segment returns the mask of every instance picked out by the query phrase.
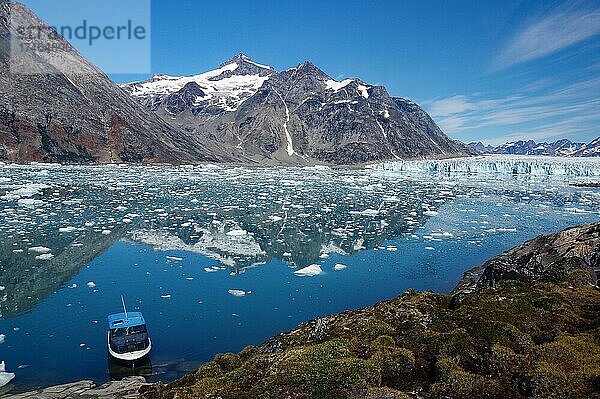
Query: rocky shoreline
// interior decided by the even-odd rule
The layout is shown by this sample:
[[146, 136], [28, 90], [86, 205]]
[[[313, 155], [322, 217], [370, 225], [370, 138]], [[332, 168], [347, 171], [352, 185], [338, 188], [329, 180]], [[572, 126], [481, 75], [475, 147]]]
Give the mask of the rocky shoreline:
[[142, 386], [148, 385], [144, 377], [127, 377], [120, 381], [112, 381], [98, 387], [93, 381], [87, 380], [71, 383], [30, 391], [25, 393], [0, 395], [4, 399], [135, 399], [139, 397], [139, 391]]
[[142, 378], [132, 378], [106, 384], [99, 388], [86, 381], [24, 394], [4, 396], [8, 399], [45, 398], [52, 399], [141, 398], [145, 399], [228, 398], [445, 398], [537, 398], [594, 397], [600, 390], [600, 291], [598, 287], [600, 268], [600, 222], [538, 237], [510, 250], [487, 262], [481, 267], [468, 271], [450, 295], [410, 291], [394, 299], [366, 308], [328, 316], [307, 322], [292, 331], [280, 334], [257, 347], [248, 347], [238, 354], [220, 354], [199, 369], [170, 384], [145, 384]]

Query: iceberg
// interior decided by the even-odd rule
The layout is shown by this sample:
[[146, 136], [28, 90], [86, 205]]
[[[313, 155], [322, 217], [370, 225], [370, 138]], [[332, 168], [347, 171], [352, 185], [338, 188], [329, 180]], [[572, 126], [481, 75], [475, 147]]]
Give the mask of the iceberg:
[[28, 252], [32, 252], [42, 254], [50, 253], [51, 251], [51, 249], [46, 247], [40, 246], [35, 246], [37, 247], [32, 247], [28, 249]]
[[15, 374], [13, 373], [6, 372], [4, 360], [0, 363], [0, 387], [2, 387], [8, 384], [11, 380], [15, 378]]
[[343, 264], [339, 264], [339, 263], [334, 266], [334, 270], [337, 271], [343, 270], [347, 268], [347, 266]]
[[318, 275], [322, 273], [322, 270], [320, 266], [316, 264], [314, 264], [301, 269], [296, 271], [293, 273], [297, 276], [304, 277], [312, 277]]

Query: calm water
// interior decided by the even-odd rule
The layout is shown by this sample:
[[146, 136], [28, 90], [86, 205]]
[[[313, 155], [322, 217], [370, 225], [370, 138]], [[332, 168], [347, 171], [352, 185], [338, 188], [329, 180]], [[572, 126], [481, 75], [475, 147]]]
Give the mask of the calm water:
[[[446, 176], [318, 169], [168, 168], [115, 167], [56, 167], [40, 165], [24, 167], [0, 166], [0, 333], [5, 336], [0, 348], [0, 357], [17, 376], [12, 387], [17, 390], [90, 378], [100, 382], [123, 376], [124, 370], [109, 366], [105, 341], [106, 315], [120, 310], [120, 295], [124, 294], [130, 310], [143, 310], [154, 342], [150, 366], [140, 371], [152, 380], [173, 380], [222, 351], [237, 351], [317, 316], [364, 306], [398, 295], [408, 288], [446, 292], [452, 289], [466, 270], [527, 239], [572, 225], [599, 220], [600, 191], [570, 187], [568, 177], [535, 179], [525, 176]], [[324, 273], [311, 277], [298, 277], [293, 272], [310, 264], [319, 264]], [[231, 295], [230, 290], [245, 291], [245, 296]], [[347, 268], [334, 270], [341, 263]]]

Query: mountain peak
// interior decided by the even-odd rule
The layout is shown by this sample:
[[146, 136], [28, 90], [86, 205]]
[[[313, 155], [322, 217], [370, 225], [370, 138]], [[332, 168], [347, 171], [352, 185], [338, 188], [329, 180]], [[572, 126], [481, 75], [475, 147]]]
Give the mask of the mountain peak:
[[329, 78], [329, 76], [319, 68], [309, 61], [306, 61], [302, 63], [298, 65], [299, 66], [295, 68], [296, 73], [298, 74], [319, 76], [323, 78]]
[[274, 67], [258, 63], [254, 61], [244, 53], [239, 53], [224, 63], [220, 65], [221, 68], [233, 64], [237, 64], [238, 68], [244, 66], [256, 69], [256, 68], [270, 71], [274, 71]]

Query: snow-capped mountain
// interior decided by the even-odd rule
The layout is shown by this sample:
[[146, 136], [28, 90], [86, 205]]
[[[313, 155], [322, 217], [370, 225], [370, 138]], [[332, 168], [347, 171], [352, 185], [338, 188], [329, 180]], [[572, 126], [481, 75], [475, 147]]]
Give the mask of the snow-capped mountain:
[[245, 161], [260, 163], [306, 164], [315, 163], [350, 164], [392, 159], [463, 156], [471, 152], [464, 144], [449, 139], [420, 107], [408, 100], [390, 97], [384, 87], [370, 85], [358, 79], [334, 80], [310, 62], [305, 62], [295, 67], [278, 73], [273, 68], [256, 62], [241, 53], [223, 64], [216, 70], [189, 77], [156, 76], [145, 82], [126, 84], [122, 87], [145, 106], [176, 128], [192, 133], [206, 141], [216, 141], [223, 151]]
[[468, 146], [479, 153], [488, 154], [502, 154], [525, 155], [537, 155], [567, 157], [594, 156], [600, 156], [600, 137], [588, 144], [572, 142], [567, 139], [563, 139], [550, 143], [545, 142], [537, 143], [532, 140], [524, 141], [508, 142], [496, 147], [490, 145], [486, 146], [480, 142], [478, 143], [469, 143]]
[[573, 154], [573, 156], [586, 157], [600, 157], [600, 136], [588, 144], [584, 145]]
[[176, 115], [188, 109], [201, 110], [207, 113], [219, 113], [223, 111], [236, 111], [240, 104], [256, 93], [263, 84], [275, 71], [272, 67], [256, 63], [244, 54], [240, 54], [222, 64], [218, 69], [197, 75], [179, 77], [164, 75], [155, 75], [151, 80], [127, 84], [121, 86], [131, 95], [143, 103], [147, 108], [160, 114]]
[[469, 147], [475, 151], [479, 153], [492, 153], [490, 152], [494, 150], [494, 147], [490, 145], [485, 145], [481, 141], [477, 142], [472, 142], [468, 144]]

